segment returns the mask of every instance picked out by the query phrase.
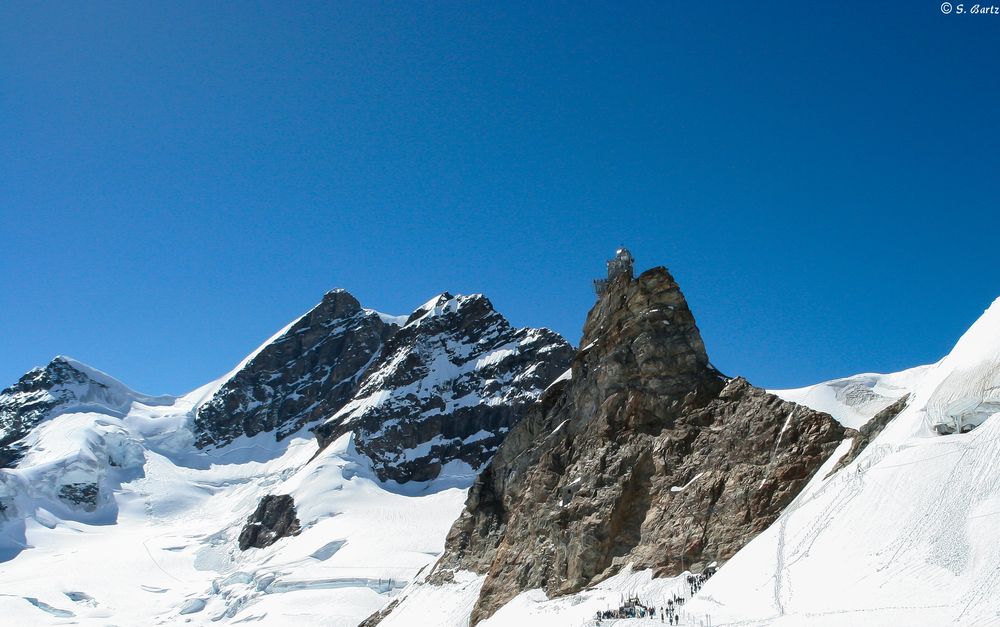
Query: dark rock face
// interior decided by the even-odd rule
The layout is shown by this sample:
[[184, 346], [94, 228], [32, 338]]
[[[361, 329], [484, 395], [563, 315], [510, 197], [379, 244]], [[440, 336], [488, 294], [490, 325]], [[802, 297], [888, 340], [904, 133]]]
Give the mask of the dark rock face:
[[20, 441], [40, 422], [57, 414], [61, 407], [83, 402], [86, 397], [93, 395], [95, 389], [106, 392], [108, 386], [93, 380], [85, 373], [77, 369], [66, 359], [57, 357], [44, 368], [35, 368], [23, 375], [17, 383], [0, 392], [0, 468], [13, 467], [24, 454], [24, 446]]
[[239, 548], [244, 551], [252, 547], [257, 548], [264, 548], [273, 544], [282, 538], [297, 535], [301, 530], [297, 516], [293, 497], [289, 495], [265, 495], [260, 501], [256, 509], [249, 517], [238, 538]]
[[360, 623], [357, 627], [374, 627], [380, 623], [382, 619], [383, 619], [393, 612], [393, 610], [399, 605], [399, 598], [391, 602], [381, 610], [377, 611]]
[[355, 432], [357, 448], [371, 458], [380, 479], [400, 481], [435, 479], [447, 462], [459, 460], [477, 470], [490, 459], [508, 431], [518, 423], [546, 386], [567, 369], [573, 350], [561, 336], [546, 329], [514, 329], [483, 295], [455, 296], [445, 293], [416, 310], [398, 332], [387, 342], [377, 363], [368, 369], [353, 400], [315, 431], [325, 444], [349, 431]]
[[296, 322], [281, 336], [262, 349], [205, 404], [198, 409], [195, 425], [197, 446], [224, 445], [241, 435], [253, 436], [258, 433], [273, 431], [279, 440], [296, 431], [306, 424], [331, 415], [351, 399], [365, 370], [379, 354], [386, 340], [399, 328], [383, 321], [376, 312], [363, 309], [355, 298], [342, 289], [327, 293], [321, 303]]
[[559, 335], [544, 329], [514, 329], [483, 295], [455, 297], [445, 293], [416, 310], [404, 323], [386, 322], [380, 314], [362, 308], [356, 299], [342, 289], [328, 293], [320, 304], [265, 347], [198, 409], [195, 424], [197, 446], [223, 445], [240, 436], [273, 431], [279, 440], [311, 423], [322, 447], [347, 432], [354, 432], [357, 449], [371, 457], [379, 478], [401, 482], [434, 479], [449, 462], [462, 461], [477, 469], [490, 459], [507, 432], [516, 424], [549, 383], [568, 367], [573, 349]]
[[829, 416], [784, 401], [737, 378], [727, 381], [710, 365], [695, 321], [676, 283], [665, 268], [655, 268], [635, 278], [617, 277], [589, 314], [580, 351], [572, 362], [572, 379], [558, 382], [511, 432], [469, 493], [466, 509], [449, 533], [446, 550], [430, 580], [446, 581], [455, 569], [469, 569], [487, 576], [471, 620], [474, 625], [523, 590], [542, 587], [551, 595], [571, 593], [614, 574], [625, 563], [656, 570], [659, 575], [675, 575], [686, 569], [698, 570], [714, 561], [723, 563], [778, 516], [843, 439], [844, 429]]
[[58, 494], [60, 499], [74, 506], [79, 507], [87, 511], [93, 511], [97, 508], [99, 493], [99, 487], [97, 483], [91, 482], [65, 484], [60, 487]]

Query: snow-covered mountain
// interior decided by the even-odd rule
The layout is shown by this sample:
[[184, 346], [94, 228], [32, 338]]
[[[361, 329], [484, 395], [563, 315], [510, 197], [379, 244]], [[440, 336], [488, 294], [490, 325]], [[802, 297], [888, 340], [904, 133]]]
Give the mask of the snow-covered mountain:
[[[65, 624], [123, 625], [262, 621], [267, 624], [355, 625], [440, 554], [447, 529], [460, 510], [468, 485], [527, 407], [567, 365], [573, 349], [561, 337], [544, 329], [513, 329], [483, 296], [440, 296], [403, 318], [364, 309], [350, 294], [336, 289], [308, 313], [279, 331], [226, 375], [186, 395], [153, 397], [136, 392], [109, 376], [64, 356], [30, 372], [0, 395], [0, 539], [0, 612], [12, 625]], [[311, 430], [346, 408], [355, 413], [319, 438]], [[374, 432], [375, 414], [384, 406], [385, 427], [401, 431], [390, 439]]]
[[896, 373], [884, 374], [866, 373], [821, 383], [801, 388], [769, 391], [779, 397], [829, 414], [846, 427], [858, 429], [877, 414], [904, 396], [912, 392], [932, 366], [919, 366]]
[[[1000, 299], [991, 306], [939, 363], [892, 374], [864, 374], [797, 389], [765, 392], [712, 369], [686, 302], [665, 269], [608, 281], [576, 352], [550, 330], [512, 328], [484, 297], [440, 294], [404, 317], [368, 310], [340, 289], [262, 344], [228, 374], [181, 397], [143, 395], [98, 370], [62, 356], [0, 392], [0, 615], [4, 624], [161, 625], [192, 624], [469, 626], [596, 626], [595, 613], [618, 607], [630, 595], [658, 607], [677, 596], [681, 625], [1000, 625], [1000, 446]], [[687, 577], [710, 566], [721, 568], [701, 586], [692, 587]], [[628, 619], [621, 625], [665, 624], [657, 619]]]
[[[626, 565], [616, 574], [571, 595], [552, 596], [541, 587], [523, 591], [478, 625], [569, 627], [596, 625], [595, 614], [621, 605], [623, 599], [634, 596], [648, 604], [661, 607], [674, 598], [685, 599], [678, 612], [681, 625], [870, 626], [1000, 625], [1000, 471], [1000, 302], [998, 298], [939, 363], [887, 375], [865, 374], [774, 394], [830, 413], [848, 427], [846, 438], [774, 522], [742, 548], [693, 594], [686, 572], [675, 578]], [[449, 579], [422, 578], [407, 587], [384, 614], [366, 624], [405, 625], [428, 613], [442, 617], [437, 625], [466, 625], [484, 585], [485, 575], [460, 569]], [[639, 627], [663, 624], [660, 618], [611, 622]]]
[[62, 413], [83, 412], [91, 408], [114, 415], [124, 415], [134, 402], [155, 406], [169, 404], [175, 400], [170, 397], [150, 397], [136, 393], [106, 374], [67, 357], [58, 356], [46, 366], [32, 369], [15, 384], [0, 393], [0, 468], [15, 465], [31, 447], [25, 439], [40, 422]]
[[545, 387], [567, 368], [573, 351], [561, 337], [546, 329], [514, 329], [483, 295], [455, 297], [445, 292], [414, 311], [387, 343], [382, 355], [365, 373], [353, 400], [327, 419], [316, 431], [327, 441], [349, 431], [357, 434], [357, 446], [372, 459], [379, 478], [399, 481], [433, 479], [447, 462], [476, 472], [490, 459], [507, 432], [516, 424]]

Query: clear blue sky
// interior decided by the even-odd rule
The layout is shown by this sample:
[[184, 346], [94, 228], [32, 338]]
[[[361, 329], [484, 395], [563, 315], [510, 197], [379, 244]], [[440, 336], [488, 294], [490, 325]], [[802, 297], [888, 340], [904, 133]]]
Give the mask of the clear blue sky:
[[368, 307], [405, 314], [438, 292], [484, 293], [517, 325], [551, 326], [575, 343], [593, 298], [589, 282], [618, 243], [629, 245], [642, 268], [666, 264], [682, 284], [717, 367], [763, 386], [796, 386], [862, 371], [889, 371], [936, 361], [1000, 292], [1000, 16], [942, 16], [936, 2], [800, 2], [708, 2], [606, 3], [328, 2], [321, 3], [119, 2], [3, 2], [0, 10], [0, 387], [57, 354], [69, 354], [150, 393], [181, 393], [222, 374], [270, 334], [312, 306], [330, 287], [346, 287]]

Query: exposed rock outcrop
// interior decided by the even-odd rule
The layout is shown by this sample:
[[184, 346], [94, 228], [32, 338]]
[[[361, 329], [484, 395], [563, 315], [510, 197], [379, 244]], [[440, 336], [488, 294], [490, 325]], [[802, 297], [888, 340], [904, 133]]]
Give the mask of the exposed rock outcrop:
[[562, 337], [548, 329], [513, 328], [483, 295], [454, 296], [445, 292], [412, 313], [401, 329], [388, 340], [377, 363], [368, 369], [353, 400], [315, 431], [324, 443], [352, 430], [356, 435], [356, 446], [373, 460], [376, 472], [384, 480], [406, 481], [434, 479], [448, 462], [460, 461], [477, 470], [490, 459], [509, 430], [518, 423], [546, 386], [567, 368], [574, 351]]
[[92, 511], [96, 510], [100, 493], [99, 485], [95, 482], [66, 483], [60, 487], [58, 494], [60, 498], [72, 506], [78, 507], [86, 511]]
[[297, 517], [293, 496], [289, 495], [265, 495], [260, 501], [256, 509], [249, 517], [238, 538], [239, 548], [244, 551], [250, 548], [265, 548], [273, 544], [282, 538], [297, 535], [301, 532], [300, 522]]
[[325, 295], [321, 303], [296, 322], [282, 335], [267, 345], [219, 389], [212, 398], [198, 409], [195, 425], [197, 446], [224, 445], [239, 436], [273, 431], [279, 441], [309, 423], [333, 414], [352, 398], [367, 367], [378, 357], [385, 342], [399, 327], [387, 322], [376, 312], [364, 309], [352, 295], [343, 290], [333, 290]]
[[466, 509], [449, 533], [446, 551], [430, 580], [446, 581], [455, 569], [468, 569], [487, 576], [472, 616], [474, 625], [523, 590], [540, 587], [553, 595], [572, 593], [611, 575], [628, 562], [666, 576], [726, 560], [777, 517], [842, 440], [845, 429], [827, 415], [782, 400], [739, 379], [727, 380], [710, 365], [699, 331], [680, 289], [665, 268], [655, 268], [634, 279], [626, 275], [615, 278], [587, 317], [581, 349], [572, 362], [572, 377], [552, 386], [522, 422], [515, 426], [469, 493]]
[[892, 403], [887, 407], [879, 412], [858, 430], [847, 429], [844, 436], [853, 438], [851, 447], [845, 455], [839, 459], [834, 467], [827, 476], [832, 475], [855, 460], [860, 453], [878, 436], [889, 423], [905, 409], [911, 394], [906, 394]]

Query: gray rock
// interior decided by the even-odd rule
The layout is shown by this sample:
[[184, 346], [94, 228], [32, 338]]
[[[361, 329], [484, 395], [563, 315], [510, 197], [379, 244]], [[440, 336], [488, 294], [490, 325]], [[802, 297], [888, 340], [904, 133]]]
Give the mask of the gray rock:
[[492, 456], [509, 430], [516, 425], [550, 382], [566, 369], [574, 351], [560, 335], [546, 329], [513, 328], [483, 295], [455, 296], [444, 293], [410, 315], [405, 325], [387, 342], [377, 363], [367, 371], [352, 403], [315, 430], [324, 444], [352, 430], [357, 448], [370, 457], [381, 480], [418, 481], [436, 478], [444, 464], [459, 460], [479, 470]]
[[59, 498], [74, 506], [84, 509], [86, 511], [95, 511], [97, 507], [99, 494], [99, 485], [94, 482], [81, 482], [77, 483], [65, 484], [60, 487], [58, 494]]
[[289, 495], [265, 495], [260, 501], [256, 509], [249, 517], [238, 538], [239, 548], [244, 551], [252, 547], [257, 548], [265, 548], [273, 544], [282, 538], [300, 534], [301, 528], [297, 515], [293, 497]]
[[363, 309], [353, 296], [342, 290], [334, 290], [325, 295], [322, 302], [291, 326], [288, 331], [265, 347], [236, 374], [206, 403], [199, 408], [195, 422], [196, 444], [199, 448], [211, 445], [225, 445], [241, 435], [252, 436], [262, 432], [274, 432], [278, 441], [307, 425], [333, 414], [352, 398], [366, 369], [379, 354], [385, 342], [399, 327], [383, 321], [376, 312]]

